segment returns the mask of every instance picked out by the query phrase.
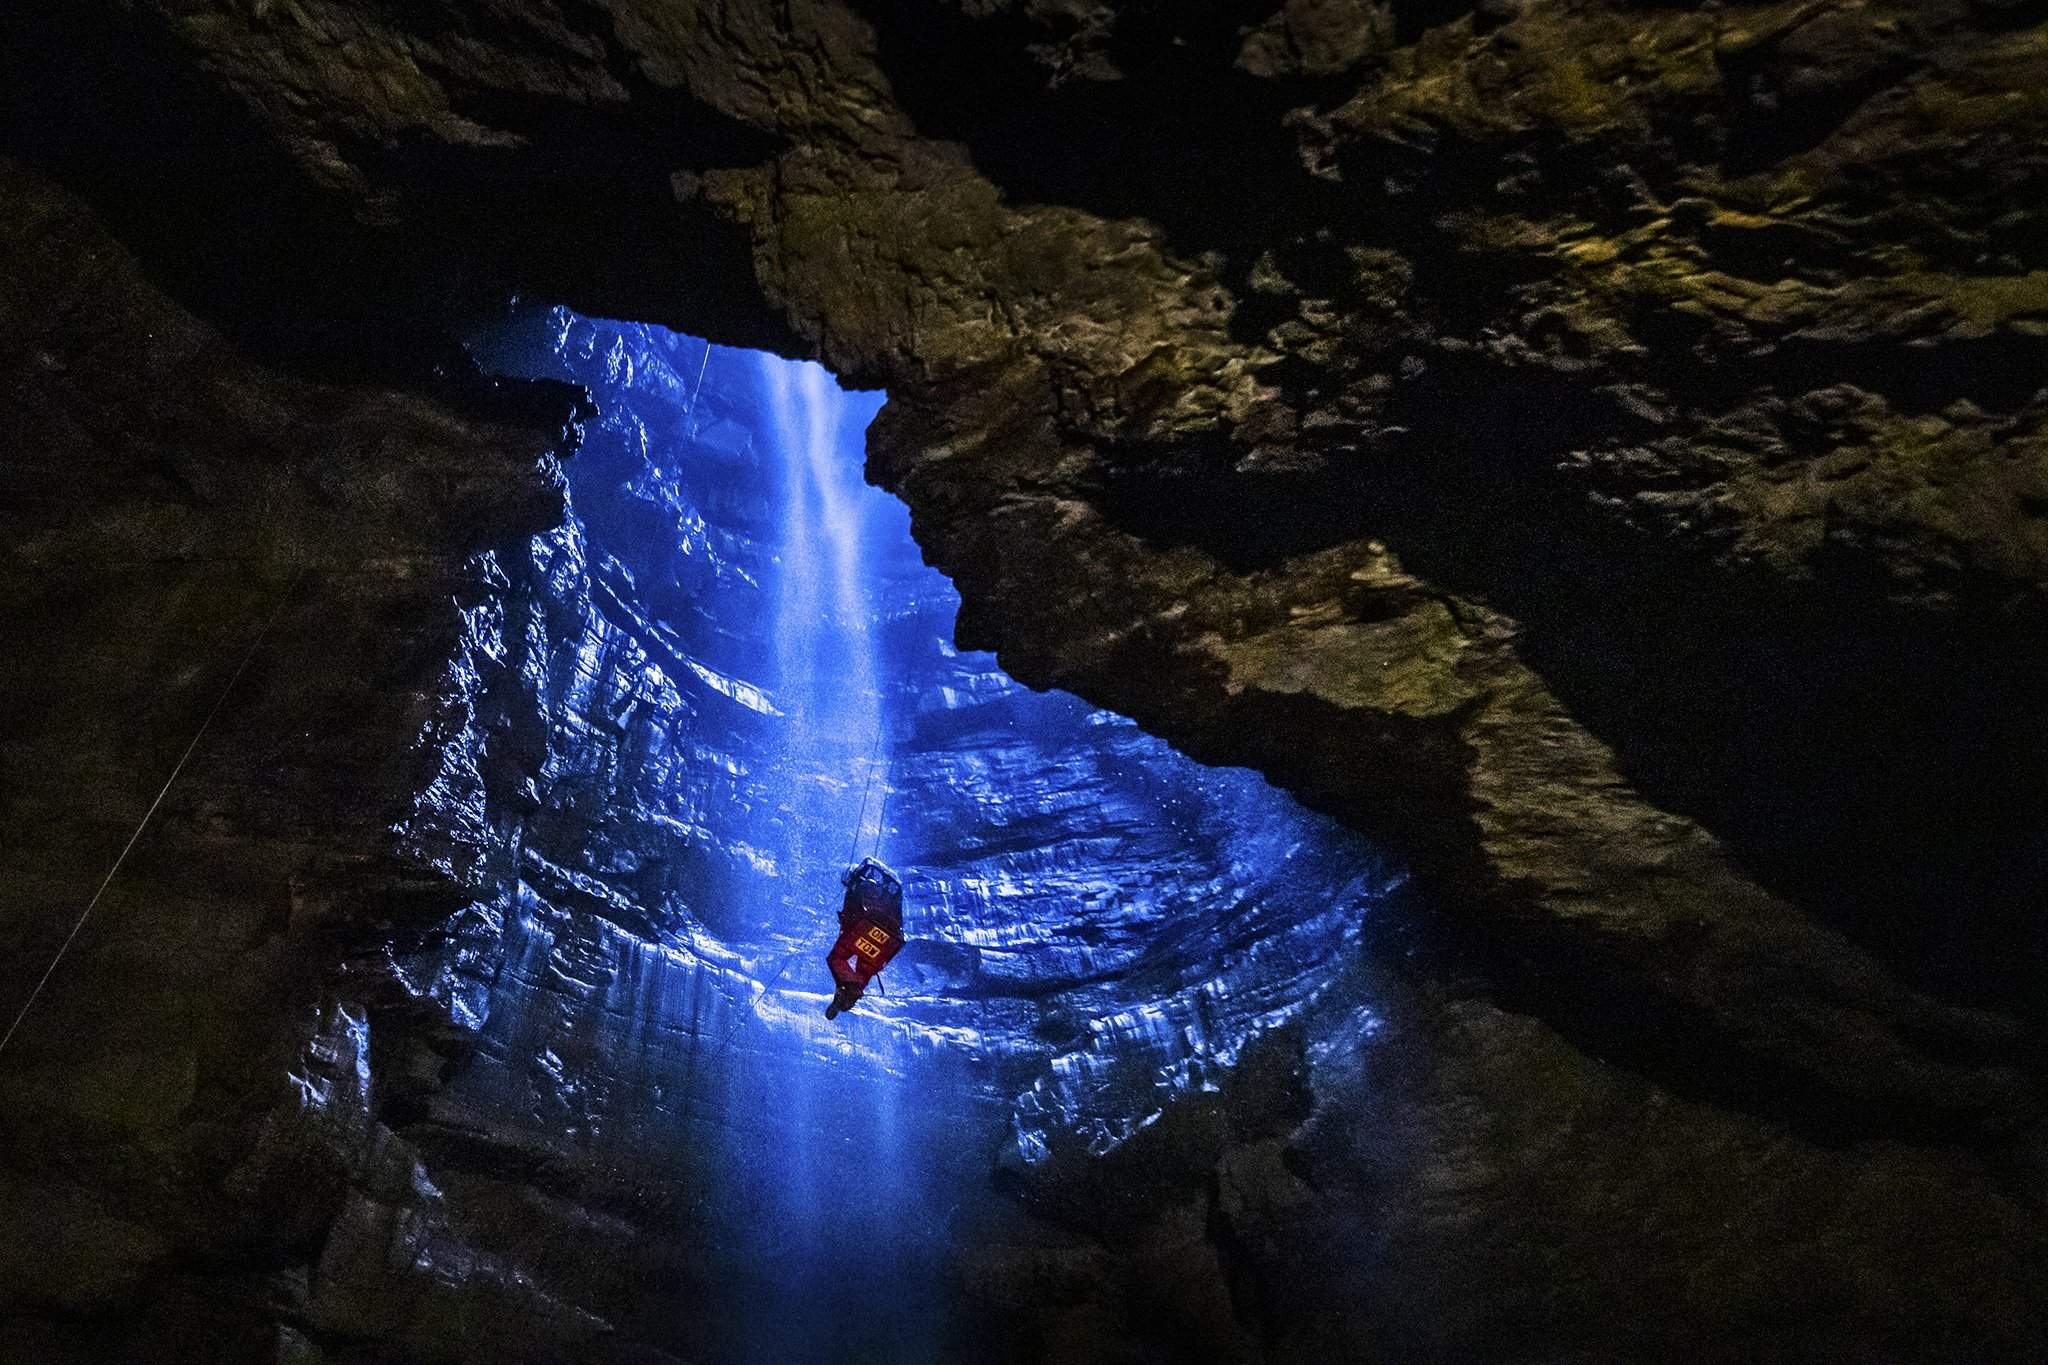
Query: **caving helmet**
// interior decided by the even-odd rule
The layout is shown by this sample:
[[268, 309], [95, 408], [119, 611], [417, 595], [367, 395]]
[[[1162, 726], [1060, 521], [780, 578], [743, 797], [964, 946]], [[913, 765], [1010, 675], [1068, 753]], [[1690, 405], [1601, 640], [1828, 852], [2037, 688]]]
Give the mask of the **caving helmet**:
[[876, 858], [870, 856], [847, 868], [842, 875], [842, 884], [849, 887], [858, 883], [876, 887], [892, 895], [900, 895], [902, 886], [900, 877], [891, 869]]

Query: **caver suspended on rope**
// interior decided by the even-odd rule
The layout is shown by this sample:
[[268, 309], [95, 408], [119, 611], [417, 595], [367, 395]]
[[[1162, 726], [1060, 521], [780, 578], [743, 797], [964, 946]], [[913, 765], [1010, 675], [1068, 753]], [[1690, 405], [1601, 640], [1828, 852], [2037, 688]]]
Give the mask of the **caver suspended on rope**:
[[897, 874], [874, 857], [866, 857], [842, 873], [845, 894], [838, 917], [842, 932], [827, 954], [827, 964], [835, 982], [835, 996], [824, 1012], [828, 1020], [853, 1007], [873, 980], [901, 948], [903, 940], [903, 886]]
[[[876, 856], [858, 856], [868, 837], [868, 809], [875, 790], [885, 732], [878, 716], [868, 760], [868, 774], [847, 866], [841, 877], [845, 892], [839, 914], [840, 934], [825, 957], [835, 985], [835, 994], [824, 1013], [828, 1020], [853, 1007], [886, 964], [895, 956], [903, 944], [903, 890], [901, 878]], [[879, 851], [888, 800], [888, 787], [883, 783], [870, 847]]]

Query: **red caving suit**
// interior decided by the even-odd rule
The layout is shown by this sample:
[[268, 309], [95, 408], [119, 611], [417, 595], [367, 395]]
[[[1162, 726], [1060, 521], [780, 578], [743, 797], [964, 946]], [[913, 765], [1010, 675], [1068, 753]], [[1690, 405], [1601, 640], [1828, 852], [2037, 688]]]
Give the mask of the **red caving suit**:
[[842, 933], [827, 953], [827, 964], [837, 986], [836, 1004], [839, 1011], [851, 1008], [882, 968], [897, 954], [903, 942], [900, 901], [896, 904], [871, 883], [857, 881], [848, 886], [839, 917]]

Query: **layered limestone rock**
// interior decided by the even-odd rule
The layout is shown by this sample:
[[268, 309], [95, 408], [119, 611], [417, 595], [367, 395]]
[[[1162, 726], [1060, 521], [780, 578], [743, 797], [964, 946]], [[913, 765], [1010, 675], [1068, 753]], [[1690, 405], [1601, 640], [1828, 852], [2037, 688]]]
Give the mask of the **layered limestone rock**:
[[[2043, 446], [2042, 15], [2033, 3], [1501, 4], [660, 4], [215, 3], [11, 7], [11, 143], [86, 194], [153, 273], [246, 346], [288, 344], [331, 384], [275, 380], [322, 444], [350, 428], [332, 356], [508, 289], [814, 354], [892, 398], [871, 441], [871, 471], [909, 501], [920, 543], [963, 589], [962, 643], [995, 647], [1011, 674], [1117, 708], [1204, 759], [1245, 763], [1382, 842], [1413, 869], [1434, 918], [1373, 951], [1415, 998], [1396, 1042], [1320, 1040], [1375, 1078], [1306, 1130], [1291, 1099], [1246, 1101], [1137, 1214], [1105, 1230], [1059, 1182], [1038, 1194], [1059, 1235], [994, 1210], [961, 1292], [1016, 1320], [1020, 1354], [1075, 1358], [1171, 1317], [1275, 1359], [1371, 1353], [1716, 1354], [2039, 1355], [2041, 1010], [2048, 459]], [[399, 523], [460, 493], [407, 491], [426, 438], [338, 446], [324, 497], [383, 497]], [[147, 1265], [161, 1236], [77, 1191], [82, 1225]], [[405, 541], [451, 577], [480, 542], [453, 512]], [[127, 642], [136, 676], [178, 673], [138, 629], [111, 619], [78, 630]], [[1199, 1305], [1157, 1290], [1218, 1244], [1232, 1249]], [[249, 452], [301, 441], [249, 401], [204, 432], [256, 428]], [[129, 494], [121, 475], [42, 496], [43, 516]], [[175, 368], [126, 385], [150, 405], [189, 386]], [[117, 785], [164, 765], [80, 759]], [[25, 394], [65, 382], [22, 346]], [[438, 597], [390, 619], [457, 627]], [[335, 1012], [320, 1054], [346, 1058], [350, 1015]], [[94, 404], [36, 398], [57, 429]], [[353, 394], [403, 430], [407, 402]], [[444, 633], [404, 677], [455, 654]], [[457, 451], [425, 467], [504, 467]], [[266, 573], [310, 556], [266, 550]]]

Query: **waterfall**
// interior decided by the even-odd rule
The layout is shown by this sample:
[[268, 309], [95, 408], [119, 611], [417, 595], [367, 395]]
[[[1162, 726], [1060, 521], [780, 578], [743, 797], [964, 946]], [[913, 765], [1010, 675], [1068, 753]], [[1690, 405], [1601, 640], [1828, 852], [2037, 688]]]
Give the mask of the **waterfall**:
[[[835, 796], [811, 812], [826, 837], [839, 814], [849, 848], [860, 830], [860, 852], [873, 851], [880, 842], [879, 801], [887, 782], [876, 638], [875, 603], [867, 581], [865, 535], [870, 501], [877, 495], [861, 482], [856, 438], [873, 414], [872, 402], [843, 393], [822, 366], [757, 355], [775, 439], [783, 492], [779, 550], [782, 573], [775, 597], [778, 698], [794, 722], [789, 739], [794, 766], [815, 767]], [[840, 856], [828, 847], [807, 849], [809, 862]], [[864, 407], [857, 426], [849, 418], [856, 400]]]

